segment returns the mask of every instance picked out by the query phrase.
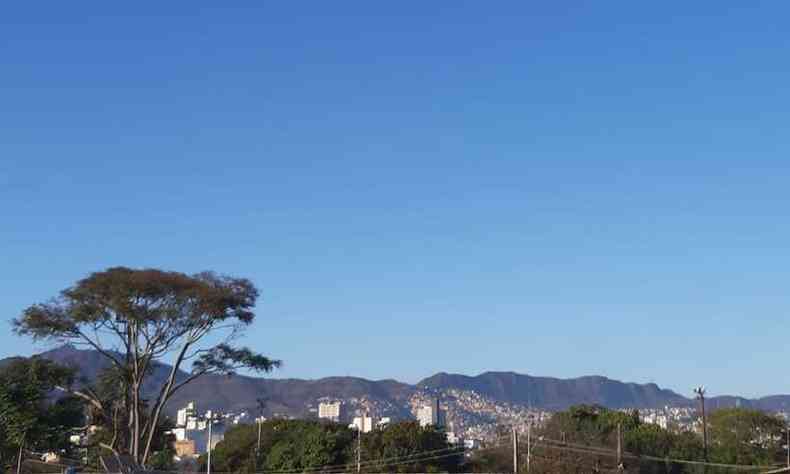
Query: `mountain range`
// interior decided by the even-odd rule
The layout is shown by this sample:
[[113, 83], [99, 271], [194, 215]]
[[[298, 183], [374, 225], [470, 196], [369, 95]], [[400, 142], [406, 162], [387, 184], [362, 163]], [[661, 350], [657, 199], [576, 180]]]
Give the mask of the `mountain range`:
[[[693, 406], [695, 401], [652, 383], [646, 384], [627, 383], [600, 376], [589, 376], [567, 379], [533, 376], [511, 372], [486, 372], [476, 376], [439, 373], [412, 385], [394, 380], [371, 380], [355, 377], [330, 377], [313, 380], [264, 378], [237, 375], [232, 377], [213, 375], [204, 376], [189, 384], [173, 396], [166, 409], [171, 414], [189, 401], [198, 401], [201, 410], [210, 409], [231, 412], [247, 411], [257, 413], [262, 399], [265, 416], [313, 417], [318, 403], [325, 399], [343, 400], [352, 409], [361, 407], [382, 416], [411, 418], [415, 403], [426, 397], [438, 397], [458, 410], [483, 410], [481, 406], [494, 413], [515, 407], [549, 411], [561, 410], [576, 404], [595, 404], [611, 408], [660, 408], [666, 406]], [[97, 351], [77, 349], [68, 345], [38, 354], [44, 358], [76, 368], [81, 378], [91, 382], [109, 363]], [[775, 395], [756, 399], [733, 396], [712, 397], [708, 403], [711, 408], [741, 406], [770, 411], [790, 411], [790, 395]], [[165, 379], [171, 367], [165, 364], [156, 364], [143, 390], [149, 396], [153, 396], [153, 388]], [[0, 365], [8, 362], [10, 358], [0, 360]], [[468, 412], [467, 416], [477, 416], [481, 414]], [[186, 377], [187, 373], [180, 373], [179, 378]]]

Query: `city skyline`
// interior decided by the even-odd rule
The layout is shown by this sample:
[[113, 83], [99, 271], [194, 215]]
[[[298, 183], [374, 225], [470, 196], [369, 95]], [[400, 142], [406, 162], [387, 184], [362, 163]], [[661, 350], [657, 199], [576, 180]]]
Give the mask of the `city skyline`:
[[[342, 375], [415, 381], [441, 371], [473, 375], [490, 370], [566, 378], [595, 374], [635, 383], [654, 382], [687, 396], [702, 383], [714, 394], [765, 395], [790, 393], [790, 382], [778, 377], [790, 352], [783, 338], [790, 308], [783, 282], [788, 267], [790, 147], [783, 138], [790, 97], [785, 26], [788, 5], [729, 5], [705, 1], [692, 4], [532, 4], [375, 5], [361, 2], [311, 6], [246, 4], [228, 8], [204, 2], [151, 5], [6, 5], [0, 20], [0, 102], [0, 256], [3, 291], [0, 308], [4, 325], [30, 305], [46, 301], [88, 274], [119, 265], [194, 273], [206, 270], [251, 279], [261, 291], [256, 323], [240, 342], [285, 363], [268, 376], [311, 378]], [[13, 335], [7, 326], [0, 336], [0, 357], [31, 354], [47, 348]]]

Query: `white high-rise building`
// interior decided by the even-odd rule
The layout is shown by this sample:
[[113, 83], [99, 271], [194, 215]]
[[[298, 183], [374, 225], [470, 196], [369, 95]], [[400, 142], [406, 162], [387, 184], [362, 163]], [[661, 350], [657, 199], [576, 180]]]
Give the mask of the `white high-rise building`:
[[196, 409], [196, 404], [194, 401], [190, 401], [184, 408], [177, 410], [177, 418], [176, 427], [186, 427], [190, 418], [194, 418], [197, 414]]
[[[228, 425], [235, 423], [246, 417], [246, 413], [243, 412], [237, 415], [228, 415], [218, 414], [210, 410], [201, 417], [197, 412], [197, 407], [194, 401], [177, 411], [177, 426], [169, 433], [173, 434], [177, 442], [192, 442], [192, 449], [194, 453], [201, 453], [210, 446], [214, 446], [224, 438], [224, 433]], [[211, 440], [208, 439], [208, 430], [209, 420], [213, 420], [212, 427]]]
[[367, 433], [373, 430], [375, 425], [375, 421], [373, 417], [365, 415], [355, 417], [349, 427], [357, 430], [363, 433]]
[[433, 399], [428, 403], [424, 404], [418, 408], [416, 417], [422, 427], [433, 425], [434, 426], [440, 426], [441, 422], [439, 400], [437, 399]]
[[339, 422], [341, 418], [342, 414], [342, 401], [335, 401], [333, 402], [320, 402], [318, 412], [318, 417], [322, 419], [327, 419], [335, 422]]

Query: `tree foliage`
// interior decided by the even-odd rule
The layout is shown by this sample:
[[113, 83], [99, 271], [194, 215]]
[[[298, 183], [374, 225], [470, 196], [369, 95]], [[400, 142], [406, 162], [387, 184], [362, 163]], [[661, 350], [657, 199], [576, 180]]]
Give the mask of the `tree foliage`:
[[[271, 420], [261, 424], [261, 438], [260, 451], [257, 451], [258, 425], [242, 425], [230, 429], [212, 452], [212, 469], [219, 472], [290, 471], [314, 470], [318, 467], [331, 466], [355, 469], [357, 446], [357, 431], [340, 424], [303, 420]], [[448, 446], [444, 433], [433, 428], [421, 428], [417, 422], [400, 422], [362, 435], [361, 452], [362, 468], [363, 472], [455, 472], [463, 456], [461, 452], [458, 456], [421, 460], [426, 452], [446, 454]], [[397, 458], [397, 466], [387, 462], [379, 463], [375, 461]], [[206, 456], [201, 457], [202, 468], [205, 468]], [[409, 456], [416, 460], [409, 463]]]
[[68, 438], [72, 429], [81, 425], [84, 419], [83, 412], [83, 404], [77, 399], [70, 397], [53, 400], [48, 397], [56, 385], [69, 385], [74, 379], [72, 370], [40, 358], [14, 360], [0, 371], [0, 453], [5, 465], [23, 449], [42, 451], [66, 451], [71, 447]]
[[[230, 472], [253, 472], [257, 470], [299, 470], [317, 466], [342, 465], [350, 463], [349, 450], [353, 444], [354, 432], [345, 426], [338, 424], [307, 420], [270, 420], [262, 423], [260, 427], [261, 437], [261, 449], [257, 451], [258, 425], [242, 425], [230, 429], [212, 452], [212, 468], [217, 471]], [[200, 460], [205, 465], [205, 456]]]
[[[99, 352], [111, 364], [118, 382], [118, 396], [110, 403], [92, 390], [70, 390], [76, 395], [89, 402], [97, 414], [105, 419], [118, 419], [114, 410], [120, 408], [124, 425], [110, 448], [126, 451], [144, 465], [151, 454], [165, 404], [181, 387], [206, 374], [233, 374], [242, 367], [260, 371], [269, 371], [278, 366], [280, 362], [252, 352], [248, 349], [234, 347], [233, 342], [255, 319], [254, 308], [259, 292], [249, 280], [222, 276], [207, 272], [194, 275], [150, 269], [138, 270], [122, 267], [115, 267], [89, 276], [61, 292], [60, 296], [52, 301], [31, 306], [13, 322], [16, 333], [35, 339], [84, 346]], [[155, 390], [156, 395], [148, 404], [143, 400], [142, 391], [144, 382], [159, 361], [166, 357], [174, 363], [167, 377]], [[191, 370], [186, 377], [179, 377], [182, 367], [191, 363]]]
[[[533, 432], [531, 455], [531, 473], [542, 473], [606, 472], [617, 468], [616, 463], [617, 430], [619, 424], [622, 437], [624, 472], [662, 474], [696, 472], [695, 468], [681, 464], [646, 458], [666, 458], [702, 460], [702, 439], [692, 432], [673, 432], [651, 424], [640, 423], [639, 412], [610, 410], [599, 406], [579, 405], [555, 414], [547, 424]], [[509, 466], [512, 470], [512, 448], [507, 447], [474, 454], [469, 464], [470, 468], [477, 472], [501, 471]], [[521, 469], [525, 471], [526, 454], [522, 448], [520, 460]]]
[[783, 446], [785, 439], [785, 426], [783, 421], [778, 418], [757, 410], [738, 408], [729, 408], [713, 411], [708, 419], [710, 442], [711, 459], [717, 462], [759, 465], [768, 465], [776, 462], [782, 458]]
[[[697, 464], [676, 462], [672, 460], [704, 461], [703, 441], [700, 434], [692, 431], [667, 430], [653, 424], [642, 423], [636, 411], [627, 412], [612, 410], [597, 406], [581, 405], [555, 414], [548, 423], [534, 434], [531, 469], [533, 473], [567, 473], [604, 471], [616, 468], [617, 426], [621, 429], [625, 472], [663, 474], [667, 473], [732, 472], [728, 468], [704, 467]], [[709, 461], [715, 463], [763, 466], [781, 463], [785, 425], [777, 418], [756, 410], [733, 408], [714, 411], [709, 417]], [[500, 471], [512, 465], [512, 451], [507, 448], [488, 451], [474, 455], [469, 465], [471, 469], [480, 472]], [[525, 462], [522, 450], [521, 464]]]
[[[416, 421], [409, 421], [392, 424], [383, 429], [373, 431], [363, 435], [362, 442], [364, 459], [369, 460], [392, 459], [412, 457], [413, 461], [406, 460], [392, 466], [372, 464], [365, 469], [370, 472], [455, 472], [464, 458], [461, 449], [456, 456], [447, 441], [445, 432], [431, 425], [423, 427]], [[433, 456], [419, 455], [423, 453], [432, 453]]]

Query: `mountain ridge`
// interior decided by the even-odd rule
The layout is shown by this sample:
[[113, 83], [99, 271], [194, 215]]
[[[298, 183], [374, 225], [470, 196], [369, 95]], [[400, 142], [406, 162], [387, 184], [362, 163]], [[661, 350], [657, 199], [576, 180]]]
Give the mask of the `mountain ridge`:
[[[423, 396], [443, 396], [451, 391], [475, 393], [493, 402], [549, 411], [561, 410], [576, 404], [594, 404], [614, 408], [661, 408], [665, 406], [692, 406], [696, 401], [653, 383], [643, 384], [619, 381], [598, 374], [565, 379], [524, 374], [511, 371], [487, 371], [476, 375], [470, 375], [439, 372], [414, 384], [404, 383], [391, 378], [371, 380], [362, 377], [333, 376], [316, 379], [284, 378], [264, 378], [242, 375], [230, 377], [215, 375], [204, 376], [191, 383], [175, 394], [166, 408], [170, 414], [190, 400], [198, 400], [203, 408], [228, 411], [258, 411], [258, 399], [265, 398], [265, 413], [270, 416], [275, 414], [297, 417], [312, 416], [320, 399], [343, 399], [351, 408], [364, 406], [386, 416], [410, 418], [415, 399]], [[37, 355], [76, 368], [83, 380], [92, 381], [109, 363], [97, 351], [77, 349], [71, 346], [61, 346]], [[753, 399], [729, 395], [710, 397], [708, 404], [713, 409], [737, 405], [769, 411], [790, 411], [790, 395], [770, 395]], [[171, 366], [158, 362], [143, 389], [144, 394], [153, 394], [153, 390], [169, 373]], [[177, 377], [182, 379], [188, 375], [182, 370]], [[15, 357], [0, 360], [1, 365]]]

